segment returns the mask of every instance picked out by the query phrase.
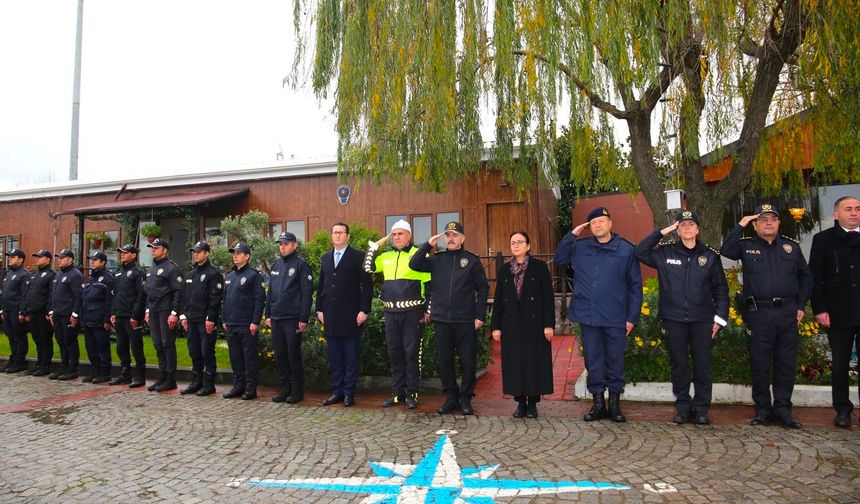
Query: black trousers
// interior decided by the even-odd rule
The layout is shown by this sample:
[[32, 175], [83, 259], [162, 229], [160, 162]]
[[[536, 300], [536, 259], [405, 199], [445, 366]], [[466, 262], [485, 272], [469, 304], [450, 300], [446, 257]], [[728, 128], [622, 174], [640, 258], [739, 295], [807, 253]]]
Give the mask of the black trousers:
[[302, 338], [302, 333], [298, 332], [298, 319], [285, 319], [281, 320], [272, 320], [271, 337], [277, 373], [280, 385], [284, 388], [291, 388], [295, 392], [301, 392], [303, 388], [304, 376], [301, 350]]
[[111, 365], [110, 340], [110, 333], [101, 326], [95, 327], [84, 327], [85, 346], [94, 376], [110, 375]]
[[420, 344], [423, 333], [420, 321], [423, 317], [424, 308], [402, 312], [393, 312], [385, 311], [384, 316], [386, 342], [390, 362], [392, 381], [392, 392], [402, 396], [406, 393], [417, 394], [419, 389], [420, 373], [419, 358]]
[[31, 313], [29, 323], [31, 332], [37, 351], [37, 363], [39, 367], [49, 368], [53, 357], [53, 329], [50, 323], [46, 318], [46, 311], [42, 310], [40, 311]]
[[187, 344], [189, 355], [192, 361], [192, 372], [199, 373], [203, 372], [214, 375], [216, 370], [215, 346], [217, 338], [214, 329], [211, 334], [206, 332], [205, 320], [197, 321], [187, 321]]
[[230, 360], [234, 378], [234, 387], [247, 393], [256, 393], [259, 376], [258, 343], [258, 334], [251, 334], [249, 326], [227, 326], [227, 338]]
[[128, 374], [131, 367], [131, 357], [130, 353], [133, 354], [136, 366], [139, 371], [145, 371], [146, 362], [143, 345], [142, 327], [139, 325], [135, 330], [131, 325], [131, 319], [127, 317], [117, 317], [115, 325], [116, 333], [116, 348], [123, 374]]
[[53, 327], [54, 331], [54, 335], [58, 343], [61, 355], [61, 362], [63, 370], [77, 372], [80, 358], [80, 352], [78, 344], [78, 327], [72, 327], [69, 325], [70, 315], [53, 315], [54, 324]]
[[[663, 320], [663, 324], [670, 360], [671, 376], [676, 408], [679, 414], [688, 414], [692, 407], [700, 415], [707, 414], [712, 398], [712, 365], [711, 354], [713, 343], [711, 336], [713, 326], [713, 322], [686, 322]], [[695, 389], [695, 397], [691, 398], [690, 393], [690, 378], [689, 359], [691, 355], [693, 363], [693, 382]]]
[[169, 329], [167, 320], [170, 314], [169, 310], [154, 312], [150, 311], [149, 316], [149, 322], [151, 337], [157, 355], [159, 371], [163, 374], [168, 373], [175, 373], [176, 369], [176, 329]]
[[[444, 393], [451, 399], [460, 397], [471, 399], [474, 394], [477, 354], [477, 334], [474, 327], [474, 322], [458, 323], [434, 322], [440, 377]], [[462, 379], [459, 388], [456, 381], [455, 351], [459, 351], [460, 357]]]
[[[831, 327], [828, 331], [828, 338], [832, 355], [832, 400], [834, 409], [840, 413], [851, 413], [854, 406], [849, 397], [849, 383], [848, 372], [852, 352], [855, 347], [860, 351], [860, 327], [844, 328]], [[860, 386], [857, 392], [860, 396]]]
[[24, 365], [29, 347], [29, 343], [25, 324], [19, 321], [17, 309], [7, 311], [3, 313], [3, 329], [9, 340], [10, 346], [10, 351], [9, 364], [20, 365]]
[[[792, 405], [791, 401], [796, 373], [799, 339], [796, 315], [797, 310], [793, 305], [776, 307], [760, 304], [758, 312], [744, 311], [744, 317], [750, 330], [748, 345], [751, 360], [752, 380], [752, 397], [754, 401], [756, 414], [785, 419], [791, 414]], [[771, 382], [773, 393], [771, 397]]]

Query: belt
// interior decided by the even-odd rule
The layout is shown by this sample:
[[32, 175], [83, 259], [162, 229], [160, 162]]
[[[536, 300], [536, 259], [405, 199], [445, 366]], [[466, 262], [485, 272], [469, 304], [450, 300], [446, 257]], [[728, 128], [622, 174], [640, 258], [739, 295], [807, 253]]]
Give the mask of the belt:
[[389, 309], [407, 309], [421, 307], [426, 303], [422, 300], [410, 300], [408, 301], [383, 301], [383, 307]]
[[795, 296], [788, 296], [786, 297], [760, 298], [756, 297], [755, 299], [756, 303], [767, 304], [775, 306], [782, 306], [785, 302], [792, 301], [796, 301], [797, 297]]

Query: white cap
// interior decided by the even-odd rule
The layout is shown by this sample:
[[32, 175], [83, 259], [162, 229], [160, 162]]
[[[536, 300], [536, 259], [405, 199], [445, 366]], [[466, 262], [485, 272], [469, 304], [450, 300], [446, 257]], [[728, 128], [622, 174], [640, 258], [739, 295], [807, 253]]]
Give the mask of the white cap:
[[406, 220], [400, 219], [392, 225], [391, 230], [392, 233], [397, 229], [405, 230], [411, 234], [412, 230], [410, 224]]

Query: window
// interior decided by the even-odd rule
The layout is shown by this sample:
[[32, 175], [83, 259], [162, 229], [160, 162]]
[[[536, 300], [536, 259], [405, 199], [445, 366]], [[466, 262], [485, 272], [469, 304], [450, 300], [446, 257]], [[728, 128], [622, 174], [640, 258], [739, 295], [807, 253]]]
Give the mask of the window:
[[273, 238], [277, 238], [283, 231], [283, 225], [280, 221], [276, 223], [269, 223], [268, 228], [268, 236]]
[[386, 235], [390, 232], [391, 228], [395, 222], [402, 219], [404, 220], [408, 220], [408, 215], [390, 215], [385, 217], [385, 228], [382, 234]]
[[79, 236], [77, 232], [71, 233], [70, 237], [69, 246], [70, 250], [76, 255], [76, 259], [81, 260], [77, 256], [79, 252]]
[[207, 243], [225, 246], [227, 246], [227, 237], [223, 235], [220, 229], [220, 225], [222, 220], [221, 218], [206, 218], [204, 221], [204, 239]]
[[306, 224], [304, 220], [296, 220], [292, 221], [287, 221], [286, 226], [286, 230], [296, 235], [297, 239], [300, 241], [306, 241], [306, 237], [305, 232]]
[[2, 264], [4, 269], [8, 269], [8, 258], [5, 254], [11, 250], [19, 247], [19, 237], [17, 236], [8, 235], [3, 237], [2, 238], [2, 242], [0, 242], [0, 248], [2, 248]]
[[431, 216], [427, 215], [421, 216], [414, 216], [412, 220], [413, 236], [413, 244], [422, 244], [428, 241], [430, 237], [432, 228], [431, 223]]
[[460, 219], [459, 212], [444, 212], [436, 214], [436, 226], [437, 234], [444, 232], [444, 229], [447, 223], [452, 221], [461, 222]]

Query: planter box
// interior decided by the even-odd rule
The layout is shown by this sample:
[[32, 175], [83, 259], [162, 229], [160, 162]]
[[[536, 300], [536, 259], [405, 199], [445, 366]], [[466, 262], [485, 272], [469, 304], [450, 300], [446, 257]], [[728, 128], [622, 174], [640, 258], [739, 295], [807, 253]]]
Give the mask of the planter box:
[[[675, 398], [672, 392], [672, 385], [668, 382], [643, 382], [635, 384], [626, 384], [622, 399], [627, 401], [660, 402], [674, 403]], [[792, 397], [793, 406], [804, 407], [832, 407], [831, 386], [803, 385], [795, 385]], [[713, 383], [712, 404], [753, 404], [750, 386], [721, 383]], [[575, 397], [584, 399], [591, 397], [586, 388], [587, 371], [585, 371], [576, 382], [574, 390]], [[691, 384], [691, 395], [694, 389]]]

